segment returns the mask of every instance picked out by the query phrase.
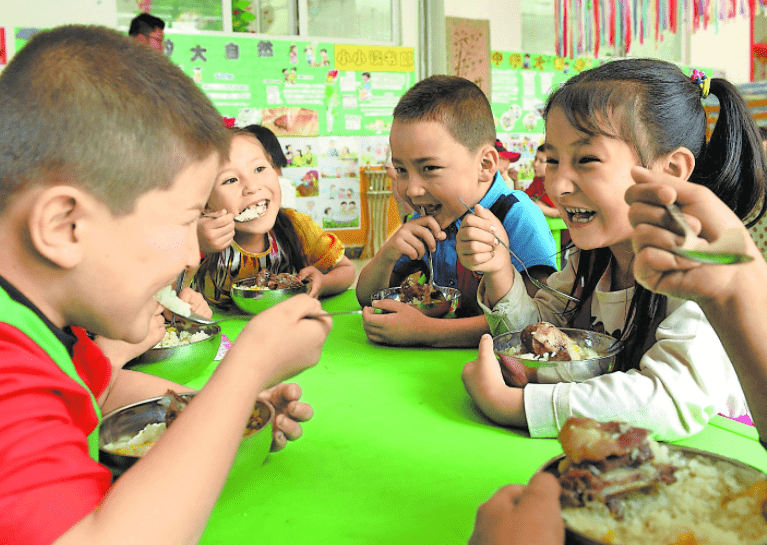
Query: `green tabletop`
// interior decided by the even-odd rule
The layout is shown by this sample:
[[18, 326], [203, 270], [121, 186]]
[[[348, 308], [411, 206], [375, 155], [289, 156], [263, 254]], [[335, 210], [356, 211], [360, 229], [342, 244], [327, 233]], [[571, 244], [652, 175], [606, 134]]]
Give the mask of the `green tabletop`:
[[[360, 315], [337, 316], [318, 364], [296, 378], [316, 415], [304, 427], [304, 436], [281, 452], [270, 454], [262, 467], [236, 473], [247, 476], [227, 485], [211, 517], [201, 544], [267, 543], [271, 544], [364, 543], [466, 544], [472, 529], [478, 505], [506, 483], [525, 483], [544, 462], [562, 452], [556, 439], [531, 439], [526, 432], [498, 427], [483, 417], [472, 404], [459, 376], [464, 364], [476, 356], [476, 350], [455, 349], [397, 348], [374, 345], [366, 339]], [[767, 456], [752, 428], [717, 416], [701, 433], [679, 443], [724, 454], [767, 471]], [[352, 290], [322, 302], [328, 312], [359, 308]], [[240, 320], [222, 322], [223, 332], [233, 340], [246, 323]], [[215, 368], [215, 363], [188, 385], [200, 388]]]

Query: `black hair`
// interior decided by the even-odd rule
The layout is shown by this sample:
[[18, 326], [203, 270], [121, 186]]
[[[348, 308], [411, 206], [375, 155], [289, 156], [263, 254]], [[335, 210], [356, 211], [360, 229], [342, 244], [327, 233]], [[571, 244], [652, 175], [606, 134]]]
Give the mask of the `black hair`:
[[483, 91], [474, 83], [464, 78], [455, 76], [435, 75], [418, 82], [401, 97], [393, 113], [393, 120], [408, 123], [418, 121], [434, 121], [443, 125], [456, 141], [472, 152], [479, 150], [483, 145], [493, 145], [496, 139], [495, 123], [489, 101]]
[[763, 141], [767, 140], [767, 127], [761, 126], [759, 128], [759, 132], [761, 140]]
[[288, 162], [282, 150], [280, 143], [276, 136], [269, 128], [256, 124], [245, 126], [243, 130], [250, 132], [259, 140], [266, 152], [274, 168], [283, 168], [287, 166]]
[[[659, 158], [681, 147], [689, 149], [695, 157], [695, 168], [688, 180], [708, 187], [742, 219], [752, 217], [751, 226], [765, 214], [767, 171], [758, 131], [746, 103], [732, 84], [721, 78], [710, 78], [710, 93], [720, 101], [719, 117], [707, 141], [707, 117], [702, 102], [702, 88], [671, 63], [649, 59], [626, 59], [613, 61], [574, 76], [549, 96], [544, 113], [545, 119], [554, 108], [559, 108], [576, 129], [591, 136], [599, 135], [622, 140], [634, 149], [641, 164], [647, 167]], [[625, 345], [615, 370], [638, 369], [640, 360], [653, 341], [658, 324], [666, 316], [667, 298], [636, 285], [621, 337]], [[589, 312], [590, 301], [598, 282], [610, 265], [612, 254], [609, 248], [579, 251], [579, 261], [572, 293], [582, 284], [578, 303], [567, 310], [571, 326], [582, 312]]]
[[[308, 265], [307, 257], [303, 249], [301, 238], [291, 218], [281, 207], [278, 211], [272, 231], [284, 254], [285, 260], [280, 262], [279, 272], [287, 272], [296, 274]], [[228, 274], [232, 269], [233, 262], [226, 263], [224, 277], [222, 278], [218, 269], [221, 253], [217, 252], [204, 258], [194, 277], [193, 288], [200, 292], [209, 304], [222, 308], [230, 308], [233, 304], [231, 300], [221, 300], [221, 295], [225, 294], [222, 288]], [[254, 133], [249, 130], [235, 127], [230, 130], [233, 138], [239, 135], [254, 139], [259, 145], [264, 146]], [[213, 281], [215, 293], [215, 300], [210, 300], [207, 296], [204, 288], [207, 281]], [[230, 252], [230, 259], [234, 256]], [[268, 153], [264, 147], [264, 153]]]
[[140, 34], [146, 36], [156, 29], [161, 29], [162, 31], [165, 27], [165, 22], [158, 17], [150, 15], [149, 13], [141, 13], [132, 19], [128, 32], [129, 36], [135, 37]]

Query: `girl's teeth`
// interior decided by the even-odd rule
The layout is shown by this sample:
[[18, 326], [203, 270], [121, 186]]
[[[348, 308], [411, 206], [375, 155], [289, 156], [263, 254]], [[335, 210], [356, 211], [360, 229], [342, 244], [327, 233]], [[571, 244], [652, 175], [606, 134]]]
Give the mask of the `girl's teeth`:
[[235, 217], [235, 221], [242, 222], [250, 221], [258, 218], [262, 216], [266, 212], [268, 204], [267, 201], [261, 201], [247, 208]]

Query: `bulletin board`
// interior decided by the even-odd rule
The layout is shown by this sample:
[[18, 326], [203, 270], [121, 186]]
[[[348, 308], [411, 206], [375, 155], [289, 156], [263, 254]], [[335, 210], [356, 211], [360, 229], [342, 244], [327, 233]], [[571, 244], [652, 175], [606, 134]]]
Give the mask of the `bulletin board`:
[[[368, 227], [366, 197], [360, 179], [362, 170], [371, 165], [383, 165], [388, 152], [388, 140], [393, 110], [400, 98], [415, 82], [414, 48], [281, 39], [239, 33], [226, 35], [176, 32], [168, 30], [165, 40], [165, 54], [198, 84], [211, 100], [223, 117], [234, 118], [235, 125], [263, 124], [276, 134], [289, 161], [282, 174], [291, 179], [295, 189], [296, 210], [308, 214], [324, 229], [338, 232], [339, 238], [347, 244], [364, 244]], [[13, 34], [15, 50], [19, 50], [38, 28], [15, 28]]]
[[[507, 149], [521, 153], [521, 159], [514, 165], [518, 171], [519, 180], [526, 186], [533, 179], [532, 163], [538, 146], [543, 142], [545, 127], [542, 115], [548, 97], [554, 89], [578, 73], [598, 66], [611, 60], [586, 57], [573, 58], [522, 52], [491, 51], [491, 91], [490, 100], [496, 126], [496, 133]], [[679, 66], [685, 74], [692, 74], [692, 67]], [[714, 74], [715, 70], [708, 68], [702, 68], [706, 74]]]

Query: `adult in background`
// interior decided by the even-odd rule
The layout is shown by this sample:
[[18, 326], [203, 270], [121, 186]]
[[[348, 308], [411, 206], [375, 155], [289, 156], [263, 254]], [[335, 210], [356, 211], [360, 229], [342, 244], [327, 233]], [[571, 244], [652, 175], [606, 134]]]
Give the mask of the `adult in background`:
[[160, 52], [164, 52], [164, 32], [165, 24], [163, 20], [147, 13], [141, 13], [132, 19], [129, 29], [129, 36], [133, 37], [139, 41], [155, 49]]

